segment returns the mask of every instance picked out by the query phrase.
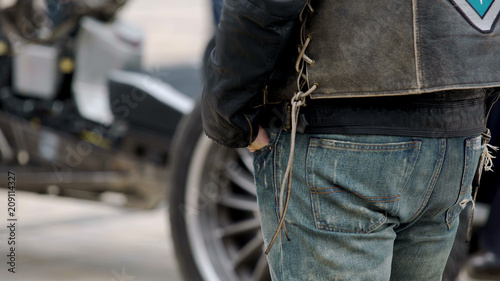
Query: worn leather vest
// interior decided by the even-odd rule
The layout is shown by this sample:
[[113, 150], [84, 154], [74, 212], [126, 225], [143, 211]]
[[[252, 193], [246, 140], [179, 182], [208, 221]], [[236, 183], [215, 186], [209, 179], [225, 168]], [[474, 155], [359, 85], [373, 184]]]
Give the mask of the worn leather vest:
[[[311, 3], [315, 13], [310, 14], [305, 25], [305, 32], [312, 37], [306, 52], [307, 56], [315, 60], [314, 64], [306, 67], [310, 83], [317, 83], [320, 87], [312, 93], [311, 98], [329, 98], [404, 95], [456, 89], [496, 87], [500, 86], [500, 25], [497, 20], [500, 9], [500, 1], [446, 0], [377, 0], [363, 1], [341, 0], [318, 0]], [[292, 79], [283, 85], [271, 88], [275, 97], [290, 99], [297, 90], [296, 81]]]

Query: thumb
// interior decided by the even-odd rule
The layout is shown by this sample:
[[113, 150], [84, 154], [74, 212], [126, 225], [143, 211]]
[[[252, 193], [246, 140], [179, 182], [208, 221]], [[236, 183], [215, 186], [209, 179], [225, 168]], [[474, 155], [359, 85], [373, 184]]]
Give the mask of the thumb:
[[251, 145], [247, 147], [251, 152], [254, 152], [268, 145], [269, 143], [269, 137], [266, 131], [260, 125], [259, 128], [258, 134], [256, 138]]

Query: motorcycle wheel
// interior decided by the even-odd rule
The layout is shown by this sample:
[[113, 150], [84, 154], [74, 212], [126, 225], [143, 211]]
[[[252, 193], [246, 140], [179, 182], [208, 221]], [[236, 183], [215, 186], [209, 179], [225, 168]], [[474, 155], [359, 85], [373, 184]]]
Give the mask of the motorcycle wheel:
[[171, 148], [173, 153], [170, 165], [171, 174], [170, 178], [169, 211], [171, 230], [175, 251], [184, 280], [195, 281], [237, 281], [250, 280], [271, 281], [267, 261], [263, 253], [263, 240], [261, 234], [253, 176], [252, 155], [245, 150], [229, 149], [216, 145], [203, 134], [200, 106], [198, 105], [193, 112], [181, 121]]

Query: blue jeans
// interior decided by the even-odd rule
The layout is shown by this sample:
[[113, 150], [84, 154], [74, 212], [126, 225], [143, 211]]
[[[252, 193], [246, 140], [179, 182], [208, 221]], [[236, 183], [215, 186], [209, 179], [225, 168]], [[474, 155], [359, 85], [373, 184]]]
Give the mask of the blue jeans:
[[[480, 137], [458, 138], [421, 138], [366, 135], [362, 136], [297, 134], [290, 203], [285, 223], [290, 242], [283, 235], [278, 237], [268, 257], [271, 273], [273, 280], [367, 280], [371, 281], [384, 280], [441, 280], [441, 276], [456, 234], [459, 214], [471, 200], [471, 184], [482, 149]], [[261, 222], [265, 244], [268, 245], [278, 223], [280, 185], [286, 168], [289, 154], [290, 134], [276, 130], [270, 133], [271, 145], [256, 152], [254, 160], [255, 177]]]

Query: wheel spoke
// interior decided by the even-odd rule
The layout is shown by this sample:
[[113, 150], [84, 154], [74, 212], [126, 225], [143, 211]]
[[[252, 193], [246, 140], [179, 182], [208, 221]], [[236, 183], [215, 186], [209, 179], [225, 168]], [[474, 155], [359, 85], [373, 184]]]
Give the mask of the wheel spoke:
[[218, 147], [206, 137], [202, 136], [196, 145], [193, 156], [190, 162], [185, 194], [185, 205], [190, 206], [194, 210], [186, 226], [190, 244], [195, 250], [191, 253], [197, 268], [203, 280], [240, 281], [270, 281], [269, 269], [266, 259], [263, 255], [263, 241], [260, 229], [260, 221], [258, 217], [258, 207], [253, 176], [253, 155], [245, 150], [234, 151]]
[[259, 254], [262, 250], [263, 240], [261, 236], [260, 235], [256, 235], [253, 239], [248, 242], [244, 247], [239, 250], [233, 264], [235, 269], [247, 262], [254, 256]]
[[255, 199], [251, 197], [245, 196], [236, 195], [232, 194], [233, 195], [223, 195], [218, 198], [218, 202], [219, 204], [229, 208], [253, 212], [258, 211], [258, 207], [257, 203]]
[[245, 166], [251, 173], [252, 174], [254, 173], [253, 160], [253, 155], [246, 149], [238, 149], [238, 155], [239, 155], [241, 160]]
[[262, 254], [258, 261], [255, 269], [252, 275], [252, 281], [266, 281], [270, 279], [269, 276], [269, 268], [267, 260], [265, 255], [263, 254]]
[[253, 177], [251, 173], [241, 167], [237, 162], [233, 161], [232, 161], [228, 163], [227, 167], [227, 171], [230, 177], [231, 181], [249, 193], [253, 195], [256, 195], [256, 186], [255, 188]]
[[254, 218], [247, 220], [238, 222], [227, 226], [222, 228], [217, 229], [217, 234], [222, 238], [237, 235], [251, 231], [260, 229], [260, 222], [258, 218]]

